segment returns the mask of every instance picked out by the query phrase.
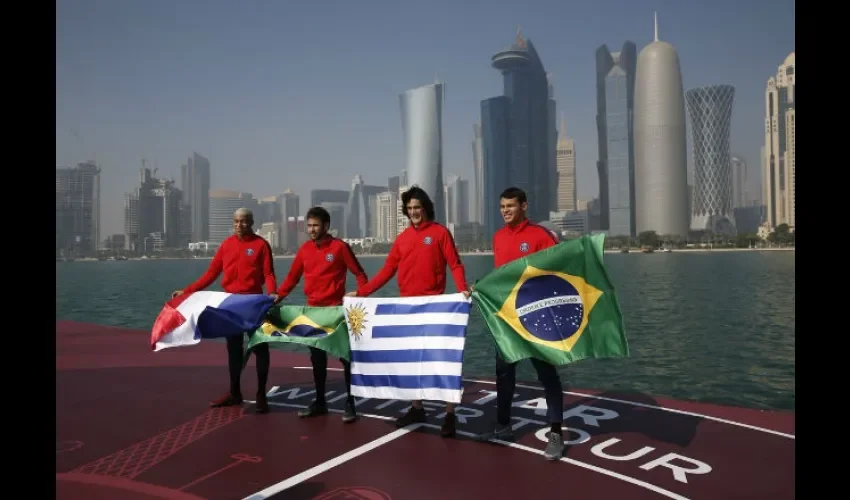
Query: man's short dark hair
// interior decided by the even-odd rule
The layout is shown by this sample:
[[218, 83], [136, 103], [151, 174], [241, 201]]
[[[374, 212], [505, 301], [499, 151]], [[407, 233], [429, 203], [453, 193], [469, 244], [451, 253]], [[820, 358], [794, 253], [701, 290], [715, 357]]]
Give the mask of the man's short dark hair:
[[500, 196], [500, 199], [516, 199], [520, 205], [527, 202], [527, 196], [524, 190], [516, 187], [510, 187], [505, 189]]
[[323, 225], [326, 224], [330, 225], [330, 215], [328, 211], [324, 208], [320, 206], [315, 206], [317, 207], [310, 208], [307, 213], [305, 219], [319, 219]]
[[404, 215], [409, 218], [407, 206], [411, 199], [415, 199], [419, 201], [425, 211], [429, 221], [435, 221], [435, 212], [434, 205], [428, 194], [421, 188], [417, 186], [413, 186], [402, 194], [402, 210]]

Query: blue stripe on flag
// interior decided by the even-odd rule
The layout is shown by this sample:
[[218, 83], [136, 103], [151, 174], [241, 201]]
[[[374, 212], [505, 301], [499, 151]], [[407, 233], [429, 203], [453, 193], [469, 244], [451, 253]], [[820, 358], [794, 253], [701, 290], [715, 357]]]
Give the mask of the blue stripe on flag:
[[374, 326], [371, 331], [372, 338], [391, 338], [414, 337], [459, 337], [463, 338], [465, 335], [466, 325], [434, 324], [425, 324], [423, 325], [404, 325]]
[[455, 313], [470, 314], [470, 302], [433, 302], [435, 303], [415, 304], [402, 304], [400, 303], [378, 304], [375, 311], [375, 315], [399, 315], [429, 313]]
[[438, 375], [372, 375], [352, 374], [351, 384], [355, 386], [378, 387], [392, 387], [406, 389], [426, 389], [435, 388], [453, 390], [459, 390], [462, 386], [462, 376]]
[[273, 300], [268, 296], [261, 294], [232, 294], [227, 297], [216, 308], [208, 306], [198, 315], [196, 327], [196, 338], [211, 338], [240, 335], [246, 332], [251, 333], [263, 323], [266, 313], [273, 305]]
[[364, 363], [404, 363], [427, 362], [446, 362], [461, 363], [463, 356], [463, 350], [447, 349], [396, 350], [361, 351], [352, 349], [351, 353], [353, 362]]

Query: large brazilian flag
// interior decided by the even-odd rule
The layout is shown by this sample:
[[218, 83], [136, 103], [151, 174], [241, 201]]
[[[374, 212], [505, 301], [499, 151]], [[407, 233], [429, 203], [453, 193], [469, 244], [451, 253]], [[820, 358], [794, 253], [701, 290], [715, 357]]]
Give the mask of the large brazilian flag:
[[612, 284], [603, 264], [604, 235], [599, 234], [568, 241], [513, 261], [493, 270], [474, 284], [473, 297], [494, 337], [499, 352], [506, 361], [513, 362], [528, 358], [536, 358], [555, 365], [562, 365], [588, 358], [607, 358], [628, 357], [629, 351], [621, 310]]

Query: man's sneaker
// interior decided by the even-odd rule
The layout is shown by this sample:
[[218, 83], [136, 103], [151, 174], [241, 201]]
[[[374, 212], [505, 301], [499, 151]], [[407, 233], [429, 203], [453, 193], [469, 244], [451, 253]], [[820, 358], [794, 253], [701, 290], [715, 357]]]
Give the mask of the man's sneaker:
[[514, 441], [515, 437], [513, 433], [511, 425], [505, 425], [497, 424], [493, 430], [478, 435], [474, 437], [474, 441], [484, 442], [492, 440]]
[[314, 402], [306, 409], [302, 410], [298, 412], [298, 416], [302, 418], [318, 416], [327, 414], [328, 410], [326, 405], [319, 405]]
[[412, 424], [417, 423], [422, 423], [426, 421], [426, 416], [424, 407], [416, 408], [411, 406], [405, 415], [399, 417], [396, 421], [396, 427], [405, 427]]
[[543, 456], [548, 460], [557, 460], [561, 458], [563, 454], [564, 448], [563, 435], [552, 432], [548, 432], [548, 443]]
[[350, 423], [356, 421], [358, 418], [354, 405], [350, 403], [345, 405], [344, 413], [342, 419], [343, 423]]
[[263, 414], [268, 413], [269, 409], [266, 393], [264, 392], [258, 392], [257, 395], [255, 407], [255, 412], [259, 414]]
[[210, 406], [215, 408], [219, 407], [223, 407], [241, 405], [243, 400], [241, 395], [232, 396], [230, 392], [217, 399], [211, 402], [210, 401]]
[[447, 412], [443, 424], [441, 428], [441, 437], [454, 437], [456, 433], [455, 423], [456, 421], [456, 417], [454, 412]]

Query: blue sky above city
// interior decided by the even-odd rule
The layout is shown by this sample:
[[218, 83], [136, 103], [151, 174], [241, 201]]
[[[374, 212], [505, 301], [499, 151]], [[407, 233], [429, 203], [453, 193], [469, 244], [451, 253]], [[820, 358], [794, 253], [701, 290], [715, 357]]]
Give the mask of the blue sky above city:
[[[438, 79], [447, 85], [443, 121], [444, 173], [472, 178], [473, 124], [480, 120], [480, 100], [502, 94], [502, 76], [489, 65], [491, 56], [514, 41], [518, 26], [535, 45], [547, 71], [553, 75], [559, 116], [565, 114], [567, 134], [576, 139], [578, 195], [587, 200], [597, 195], [594, 52], [603, 43], [616, 52], [627, 39], [636, 43], [639, 51], [653, 39], [653, 10], [658, 12], [660, 38], [674, 45], [679, 54], [685, 89], [712, 84], [732, 84], [736, 89], [731, 131], [731, 151], [747, 160], [752, 191], [760, 186], [759, 152], [764, 140], [764, 91], [767, 80], [795, 47], [795, 8], [793, 0], [699, 1], [666, 0], [518, 1], [493, 0], [412, 2], [321, 0], [312, 1], [134, 0], [64, 0], [57, 3], [56, 165], [67, 166], [93, 158], [102, 166], [102, 235], [123, 232], [123, 194], [137, 186], [142, 157], [161, 175], [179, 180], [179, 168], [195, 150], [211, 161], [212, 188], [246, 191], [258, 197], [278, 194], [288, 187], [301, 195], [302, 212], [308, 208], [310, 188], [348, 189], [352, 178], [361, 173], [368, 184], [382, 185], [405, 166], [398, 95], [403, 91]], [[689, 172], [693, 161], [688, 148]]]

